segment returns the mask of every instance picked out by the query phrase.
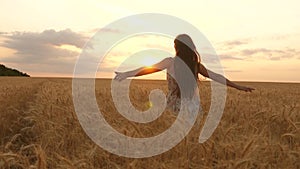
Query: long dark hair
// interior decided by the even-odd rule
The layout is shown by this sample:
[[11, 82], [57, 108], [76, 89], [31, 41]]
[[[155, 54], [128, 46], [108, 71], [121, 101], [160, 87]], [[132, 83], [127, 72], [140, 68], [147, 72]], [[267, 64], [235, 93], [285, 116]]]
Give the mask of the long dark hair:
[[[174, 41], [174, 45], [176, 52], [175, 60], [174, 64], [175, 72], [175, 77], [178, 85], [179, 83], [180, 85], [180, 90], [178, 94], [180, 97], [180, 95], [184, 97], [190, 97], [194, 95], [195, 89], [197, 86], [198, 75], [198, 71], [200, 60], [200, 56], [196, 49], [196, 47], [193, 42], [190, 36], [189, 36], [185, 34], [181, 34], [176, 37]], [[193, 77], [188, 76], [186, 71], [188, 71], [190, 70], [193, 75]], [[189, 70], [185, 69], [184, 71], [184, 69], [185, 64], [189, 69]]]

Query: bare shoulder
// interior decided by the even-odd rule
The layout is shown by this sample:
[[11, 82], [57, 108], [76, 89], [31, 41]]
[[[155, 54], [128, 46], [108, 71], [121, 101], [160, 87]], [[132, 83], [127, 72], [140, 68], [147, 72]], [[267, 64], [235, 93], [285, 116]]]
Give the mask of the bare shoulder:
[[172, 57], [168, 57], [164, 59], [166, 62], [171, 62], [169, 63], [173, 62], [174, 58]]
[[167, 69], [171, 66], [173, 62], [173, 58], [171, 57], [166, 57], [168, 58], [164, 58], [162, 61], [155, 65], [155, 67], [157, 67], [159, 69], [164, 70], [162, 69]]
[[163, 62], [167, 63], [165, 64], [170, 64], [174, 62], [174, 58], [172, 57], [168, 57], [164, 59], [163, 58]]
[[171, 65], [169, 64], [173, 63], [173, 58], [171, 57], [166, 57], [168, 58], [164, 58], [161, 62], [165, 65]]
[[167, 67], [171, 66], [174, 61], [174, 58], [172, 57], [168, 57], [162, 60], [164, 61], [161, 61], [165, 63], [163, 64]]

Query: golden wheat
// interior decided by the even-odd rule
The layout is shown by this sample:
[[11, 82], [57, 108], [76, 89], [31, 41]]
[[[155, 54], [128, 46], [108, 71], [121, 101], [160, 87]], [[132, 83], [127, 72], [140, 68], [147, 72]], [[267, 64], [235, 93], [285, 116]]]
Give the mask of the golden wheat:
[[[77, 119], [72, 100], [72, 79], [36, 78], [0, 78], [0, 168], [35, 168], [39, 169], [50, 168], [86, 168], [90, 169], [97, 168], [166, 168], [300, 168], [300, 103], [300, 84], [260, 83], [243, 83], [257, 89], [252, 94], [245, 93], [229, 88], [224, 112], [221, 122], [210, 139], [202, 144], [198, 144], [198, 138], [210, 105], [211, 92], [209, 82], [200, 82], [200, 89], [201, 103], [204, 113], [203, 118], [199, 116], [195, 125], [184, 140], [172, 149], [162, 154], [149, 158], [137, 159], [121, 157], [110, 153], [97, 146], [84, 132]], [[172, 125], [176, 118], [172, 114], [166, 113], [154, 121], [146, 124], [130, 122], [117, 112], [112, 100], [110, 90], [110, 80], [96, 80], [96, 95], [99, 107], [107, 122], [120, 133], [133, 137], [150, 137], [161, 133]], [[160, 81], [132, 80], [129, 94], [133, 105], [138, 109], [143, 111], [149, 108], [149, 95], [152, 89], [160, 89], [167, 92], [167, 82]]]

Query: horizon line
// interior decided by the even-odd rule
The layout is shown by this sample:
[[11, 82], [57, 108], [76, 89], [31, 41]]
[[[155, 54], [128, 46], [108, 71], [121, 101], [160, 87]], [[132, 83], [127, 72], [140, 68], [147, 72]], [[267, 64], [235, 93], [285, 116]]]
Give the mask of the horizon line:
[[[258, 80], [256, 81], [252, 80], [246, 81], [248, 80], [231, 80], [229, 81], [238, 82], [242, 82], [259, 83], [296, 83], [296, 84], [300, 83], [300, 81], [266, 81]], [[54, 78], [61, 79], [72, 79], [76, 77], [64, 76], [32, 76], [28, 77], [18, 76], [0, 76], [0, 78], [5, 77], [9, 77], [14, 78], [18, 77], [23, 78], [49, 78], [56, 79]], [[143, 78], [132, 78], [132, 77], [128, 79], [137, 80], [141, 80], [158, 81], [166, 81], [166, 79], [161, 79]], [[75, 78], [86, 79], [95, 79], [102, 80], [100, 79], [107, 80], [113, 80], [113, 78], [99, 77], [92, 78], [90, 77], [77, 77]], [[198, 81], [205, 82], [209, 82], [213, 80], [208, 79], [202, 79]]]

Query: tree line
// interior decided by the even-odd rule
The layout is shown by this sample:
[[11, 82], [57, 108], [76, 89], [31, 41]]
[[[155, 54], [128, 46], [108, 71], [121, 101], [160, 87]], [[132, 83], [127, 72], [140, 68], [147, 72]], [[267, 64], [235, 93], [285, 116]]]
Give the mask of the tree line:
[[26, 73], [21, 72], [15, 69], [9, 68], [2, 64], [0, 64], [0, 76], [22, 76], [29, 77], [31, 76]]

